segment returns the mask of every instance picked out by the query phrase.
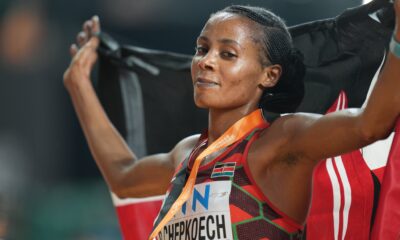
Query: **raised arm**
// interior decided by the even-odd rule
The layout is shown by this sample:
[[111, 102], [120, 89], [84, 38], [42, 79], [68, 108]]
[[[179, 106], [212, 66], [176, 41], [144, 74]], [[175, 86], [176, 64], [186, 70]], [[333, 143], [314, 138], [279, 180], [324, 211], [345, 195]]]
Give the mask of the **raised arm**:
[[105, 112], [94, 90], [90, 77], [92, 69], [98, 57], [96, 51], [100, 41], [96, 35], [100, 30], [100, 25], [98, 17], [94, 17], [84, 23], [83, 31], [78, 34], [77, 41], [78, 45], [73, 44], [70, 49], [72, 59], [70, 65], [64, 74], [64, 84], [71, 98], [80, 123], [92, 154], [98, 166], [110, 189], [120, 197], [141, 197], [161, 194], [165, 193], [175, 169], [179, 163], [191, 149], [199, 136], [190, 137], [181, 141], [170, 153], [153, 155], [144, 158], [139, 161], [115, 128], [110, 121]]
[[[302, 158], [317, 161], [328, 157], [332, 157], [367, 145], [375, 141], [386, 137], [392, 130], [400, 112], [400, 56], [396, 56], [389, 50], [385, 64], [371, 95], [365, 109], [346, 110], [328, 114], [324, 116], [308, 114], [297, 114], [285, 117], [279, 126], [281, 130], [285, 132], [291, 147], [284, 152], [299, 156]], [[394, 33], [394, 39], [400, 40], [399, 20], [400, 8], [400, 3], [398, 0], [393, 4], [397, 15], [396, 22], [396, 27]]]

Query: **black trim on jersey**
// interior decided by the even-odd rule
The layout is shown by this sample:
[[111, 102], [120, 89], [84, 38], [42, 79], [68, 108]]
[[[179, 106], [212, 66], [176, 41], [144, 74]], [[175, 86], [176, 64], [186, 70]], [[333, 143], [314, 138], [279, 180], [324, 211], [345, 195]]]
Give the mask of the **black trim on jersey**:
[[184, 187], [188, 177], [187, 166], [190, 156], [191, 158], [191, 153], [184, 161], [180, 169], [173, 179], [174, 180], [170, 183], [172, 184], [171, 190], [166, 197], [166, 198], [163, 203], [160, 211], [158, 216], [157, 217], [152, 230], [157, 226], [167, 213], [173, 204], [181, 193], [183, 188]]
[[271, 124], [277, 119], [281, 116], [281, 114], [267, 111], [268, 110], [262, 109], [262, 114], [264, 119], [270, 124]]
[[379, 197], [381, 189], [381, 185], [379, 180], [377, 176], [375, 175], [373, 171], [371, 171], [371, 174], [374, 185], [374, 192], [373, 207], [371, 216], [370, 229], [370, 233], [372, 230], [375, 218], [378, 205], [379, 201]]
[[307, 225], [304, 225], [302, 236], [301, 235], [301, 240], [306, 240], [307, 238]]

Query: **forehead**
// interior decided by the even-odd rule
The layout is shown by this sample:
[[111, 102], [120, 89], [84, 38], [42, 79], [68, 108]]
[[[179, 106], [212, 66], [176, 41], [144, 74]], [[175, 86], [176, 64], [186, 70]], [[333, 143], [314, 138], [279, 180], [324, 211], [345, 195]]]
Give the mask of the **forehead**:
[[246, 43], [254, 38], [254, 33], [252, 29], [254, 29], [255, 25], [251, 20], [241, 16], [231, 13], [224, 12], [220, 12], [210, 17], [200, 34], [200, 36], [204, 36], [210, 39], [222, 39], [222, 38], [235, 40], [240, 43]]

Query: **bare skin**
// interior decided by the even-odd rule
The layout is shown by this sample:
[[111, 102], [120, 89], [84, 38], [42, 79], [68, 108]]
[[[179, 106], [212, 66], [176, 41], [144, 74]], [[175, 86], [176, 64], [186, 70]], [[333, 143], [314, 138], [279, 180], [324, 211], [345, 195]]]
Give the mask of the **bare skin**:
[[[390, 53], [369, 101], [365, 109], [346, 110], [326, 115], [306, 114], [301, 113], [284, 116], [275, 121], [268, 129], [264, 130], [250, 148], [248, 162], [251, 173], [263, 192], [271, 201], [277, 207], [300, 224], [304, 223], [307, 215], [311, 194], [312, 171], [320, 160], [342, 154], [369, 144], [388, 135], [391, 131], [400, 112], [400, 95], [398, 91], [400, 84], [400, 60]], [[277, 65], [263, 67], [259, 61], [259, 46], [251, 39], [254, 22], [242, 17], [226, 13], [219, 13], [208, 20], [197, 41], [197, 50], [192, 62], [192, 75], [194, 90], [194, 99], [197, 106], [209, 109], [209, 145], [225, 132], [233, 123], [255, 110], [264, 88], [275, 86], [281, 74], [281, 67]], [[92, 153], [110, 189], [120, 197], [142, 197], [156, 195], [165, 193], [175, 168], [190, 153], [198, 139], [198, 135], [185, 138], [169, 153], [148, 156], [139, 161], [110, 122], [103, 109], [93, 89], [90, 79], [90, 73], [97, 59], [96, 49], [99, 43], [98, 38], [93, 34], [100, 31], [99, 19], [95, 17], [85, 23], [77, 39], [78, 45], [71, 45], [72, 62], [64, 75], [64, 84], [70, 95]], [[400, 11], [400, 1], [395, 1], [396, 16]], [[400, 32], [396, 27], [395, 36], [400, 40]], [[395, 26], [399, 26], [400, 21], [397, 17]], [[147, 174], [151, 168], [152, 176]]]

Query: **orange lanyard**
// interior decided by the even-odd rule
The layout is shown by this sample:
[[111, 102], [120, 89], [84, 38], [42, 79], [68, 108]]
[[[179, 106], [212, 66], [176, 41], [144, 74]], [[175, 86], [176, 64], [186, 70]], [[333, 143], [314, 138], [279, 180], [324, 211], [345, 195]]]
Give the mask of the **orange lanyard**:
[[203, 151], [195, 160], [191, 171], [187, 181], [180, 194], [164, 217], [160, 222], [154, 229], [149, 238], [149, 240], [154, 240], [163, 227], [169, 222], [178, 211], [181, 207], [189, 198], [192, 194], [195, 183], [198, 170], [202, 161], [206, 156], [215, 152], [230, 145], [243, 137], [247, 133], [257, 126], [264, 122], [261, 109], [257, 109], [248, 115], [239, 120], [234, 124], [221, 136]]

